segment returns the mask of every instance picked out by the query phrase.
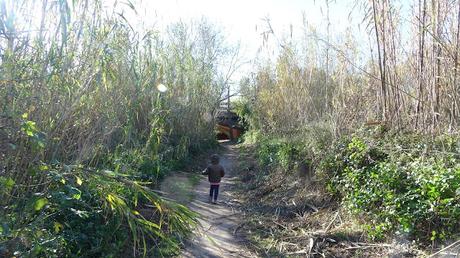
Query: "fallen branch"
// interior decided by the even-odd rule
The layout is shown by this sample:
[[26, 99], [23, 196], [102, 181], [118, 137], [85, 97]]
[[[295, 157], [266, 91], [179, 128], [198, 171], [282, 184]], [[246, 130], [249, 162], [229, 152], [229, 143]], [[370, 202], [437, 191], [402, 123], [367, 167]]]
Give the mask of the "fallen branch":
[[318, 212], [319, 209], [313, 205], [306, 203], [304, 204], [307, 206], [315, 212]]
[[309, 247], [308, 254], [311, 254], [312, 253], [312, 249], [313, 249], [315, 243], [315, 239], [311, 238], [309, 240]]
[[236, 232], [246, 224], [248, 222], [244, 222], [240, 223], [235, 229], [234, 228], [233, 235], [236, 235]]
[[354, 242], [350, 244], [356, 245], [354, 246], [353, 246], [345, 248], [345, 250], [360, 249], [377, 248], [389, 248], [393, 247], [393, 245], [387, 244], [374, 244], [368, 243]]
[[306, 250], [298, 250], [300, 251], [291, 252], [287, 253], [287, 255], [302, 254], [306, 254], [310, 253]]
[[325, 232], [326, 235], [332, 225], [335, 221], [337, 218], [339, 214], [339, 211], [337, 211], [334, 217], [330, 223], [329, 223], [324, 232]]
[[429, 256], [429, 258], [433, 257], [453, 247], [458, 244], [460, 245], [460, 240], [457, 241], [450, 245], [444, 248], [433, 254]]

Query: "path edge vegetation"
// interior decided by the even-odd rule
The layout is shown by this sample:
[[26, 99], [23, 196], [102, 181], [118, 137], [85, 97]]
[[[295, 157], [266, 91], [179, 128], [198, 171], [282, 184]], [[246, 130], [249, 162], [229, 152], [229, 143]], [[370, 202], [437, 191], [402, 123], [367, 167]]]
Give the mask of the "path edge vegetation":
[[[0, 138], [0, 256], [33, 257], [166, 257], [178, 254], [184, 240], [191, 232], [197, 221], [197, 215], [184, 206], [164, 196], [158, 189], [163, 178], [171, 172], [182, 168], [192, 156], [216, 145], [212, 118], [227, 82], [220, 66], [226, 60], [235, 58], [237, 51], [226, 42], [220, 29], [205, 19], [170, 24], [162, 34], [156, 27], [136, 28], [125, 16], [126, 12], [137, 13], [136, 5], [120, 3], [108, 11], [103, 1], [43, 1], [22, 0], [0, 3], [1, 40]], [[38, 22], [30, 17], [29, 10], [43, 10]]]
[[[435, 137], [426, 134], [393, 132], [378, 126], [367, 126], [350, 134], [337, 138], [332, 137], [332, 133], [323, 127], [311, 127], [295, 136], [283, 137], [252, 130], [246, 133], [241, 150], [241, 159], [246, 160], [240, 168], [244, 195], [256, 196], [255, 200], [246, 199], [242, 209], [247, 208], [247, 225], [242, 226], [258, 253], [285, 256], [298, 254], [325, 255], [349, 254], [370, 257], [376, 253], [384, 255], [400, 252], [417, 256], [425, 256], [450, 244], [460, 237], [460, 135], [448, 134]], [[308, 236], [319, 241], [335, 241], [328, 244], [308, 241]], [[258, 223], [276, 223], [269, 227], [259, 228]], [[286, 242], [298, 247], [279, 247]], [[344, 251], [348, 243], [355, 252]], [[279, 196], [278, 189], [284, 189], [285, 196]], [[361, 242], [362, 248], [349, 243]], [[277, 208], [266, 208], [272, 202]], [[263, 219], [274, 217], [275, 222]], [[337, 224], [338, 213], [342, 222]], [[284, 248], [282, 252], [277, 252], [278, 248]], [[340, 250], [334, 254], [334, 248]], [[289, 205], [284, 204], [285, 198]], [[274, 230], [272, 234], [266, 232]]]
[[[325, 195], [335, 199], [337, 203], [356, 218], [363, 219], [365, 237], [371, 241], [390, 241], [394, 236], [396, 240], [413, 242], [427, 252], [459, 239], [460, 199], [460, 177], [459, 102], [458, 65], [460, 17], [458, 13], [460, 6], [458, 1], [449, 2], [424, 0], [407, 2], [408, 12], [402, 11], [403, 1], [373, 0], [354, 4], [362, 13], [362, 23], [369, 39], [363, 52], [362, 40], [353, 36], [353, 28], [342, 34], [331, 34], [330, 0], [319, 4], [325, 11], [323, 25], [311, 26], [305, 13], [299, 38], [292, 37], [292, 30], [285, 33], [274, 30], [269, 18], [265, 19], [267, 30], [262, 33], [264, 46], [269, 59], [260, 58], [254, 63], [252, 72], [240, 81], [241, 97], [232, 104], [246, 128], [245, 142], [253, 144], [260, 171], [248, 173], [262, 190], [259, 198], [270, 199], [286, 178], [296, 187], [284, 187], [290, 197], [297, 192], [300, 199], [310, 195], [301, 190], [319, 186], [326, 189]], [[299, 171], [317, 181], [313, 185], [301, 183]], [[297, 243], [302, 247], [295, 251], [310, 250], [307, 242]], [[292, 205], [285, 204], [287, 211]], [[273, 57], [273, 47], [277, 50]]]

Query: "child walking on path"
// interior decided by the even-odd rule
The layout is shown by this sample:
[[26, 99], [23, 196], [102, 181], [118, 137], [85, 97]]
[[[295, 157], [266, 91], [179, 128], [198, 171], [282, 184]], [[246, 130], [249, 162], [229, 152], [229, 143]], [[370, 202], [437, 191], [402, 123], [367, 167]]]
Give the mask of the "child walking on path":
[[208, 179], [210, 183], [210, 190], [209, 201], [216, 205], [218, 195], [220, 182], [222, 177], [224, 177], [225, 173], [224, 169], [219, 163], [220, 158], [217, 154], [213, 154], [210, 159], [211, 160], [211, 164], [201, 173], [204, 175], [208, 175]]

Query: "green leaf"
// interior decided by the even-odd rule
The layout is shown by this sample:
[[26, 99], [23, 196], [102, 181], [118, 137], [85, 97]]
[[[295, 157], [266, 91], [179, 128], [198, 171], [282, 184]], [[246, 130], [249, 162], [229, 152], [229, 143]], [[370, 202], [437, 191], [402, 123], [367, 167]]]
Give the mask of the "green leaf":
[[81, 197], [82, 192], [78, 188], [72, 187], [70, 187], [70, 193], [73, 199], [79, 200]]
[[72, 198], [78, 200], [81, 198], [81, 193], [76, 193], [72, 195]]
[[76, 182], [78, 185], [82, 185], [83, 181], [81, 180], [82, 179], [77, 176], [75, 176], [76, 178]]
[[5, 181], [5, 187], [11, 189], [15, 184], [14, 180], [11, 178], [7, 178]]
[[64, 226], [60, 223], [55, 221], [53, 226], [55, 233], [59, 233], [63, 228]]
[[431, 233], [431, 236], [430, 240], [432, 241], [436, 240], [437, 236], [437, 233], [434, 229]]
[[14, 186], [15, 185], [15, 181], [11, 178], [7, 177], [8, 178], [2, 177], [0, 177], [0, 186], [4, 189], [0, 189], [1, 190], [6, 190], [6, 192], [10, 192]]
[[32, 121], [26, 121], [26, 122], [22, 124], [21, 130], [27, 134], [27, 135], [31, 137], [34, 136], [37, 131], [38, 131], [36, 127], [36, 123]]
[[46, 171], [50, 168], [46, 165], [40, 165], [39, 168], [41, 171]]
[[37, 200], [36, 199], [34, 206], [35, 211], [38, 211], [42, 209], [48, 202], [49, 201], [45, 198], [41, 198]]

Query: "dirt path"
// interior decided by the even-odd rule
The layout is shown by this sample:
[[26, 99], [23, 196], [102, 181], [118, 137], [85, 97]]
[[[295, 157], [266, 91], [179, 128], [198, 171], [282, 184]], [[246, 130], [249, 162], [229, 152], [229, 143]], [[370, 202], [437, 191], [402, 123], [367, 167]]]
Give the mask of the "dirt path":
[[246, 250], [245, 245], [246, 241], [237, 234], [234, 234], [241, 222], [241, 218], [239, 212], [232, 206], [232, 202], [236, 197], [232, 186], [238, 182], [235, 171], [237, 167], [237, 161], [238, 153], [231, 144], [224, 144], [225, 150], [221, 155], [221, 165], [223, 165], [226, 171], [226, 176], [224, 177], [219, 190], [218, 205], [208, 203], [209, 189], [209, 184], [206, 177], [202, 176], [199, 183], [193, 191], [195, 198], [188, 206], [194, 211], [201, 215], [200, 221], [201, 225], [197, 230], [196, 235], [187, 246], [185, 251], [179, 257], [257, 257]]

